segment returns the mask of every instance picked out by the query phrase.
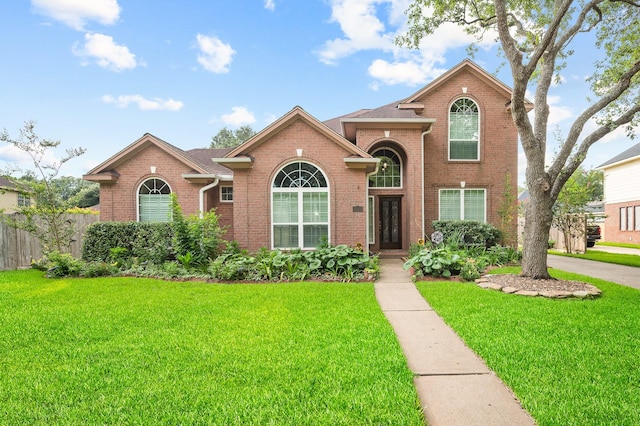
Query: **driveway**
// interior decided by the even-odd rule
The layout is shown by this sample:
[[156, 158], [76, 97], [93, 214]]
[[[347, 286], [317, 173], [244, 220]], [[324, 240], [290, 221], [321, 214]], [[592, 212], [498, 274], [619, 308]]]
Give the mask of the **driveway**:
[[569, 257], [564, 256], [548, 255], [548, 266], [553, 268], [576, 273], [613, 282], [638, 289], [640, 290], [640, 268], [606, 263]]

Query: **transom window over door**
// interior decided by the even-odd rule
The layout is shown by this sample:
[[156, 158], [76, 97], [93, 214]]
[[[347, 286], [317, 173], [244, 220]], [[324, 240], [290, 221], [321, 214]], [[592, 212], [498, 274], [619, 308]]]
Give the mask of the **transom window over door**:
[[373, 156], [380, 159], [380, 163], [378, 172], [369, 178], [369, 187], [374, 188], [397, 188], [402, 187], [402, 175], [401, 162], [399, 156], [393, 151], [386, 148], [377, 150], [373, 154]]
[[170, 198], [171, 190], [168, 184], [161, 179], [155, 178], [151, 178], [143, 182], [140, 186], [138, 192], [138, 221], [143, 222], [167, 222], [171, 221], [171, 200]]
[[479, 160], [479, 113], [478, 106], [473, 100], [466, 98], [460, 98], [451, 105], [449, 117], [449, 160]]
[[273, 235], [272, 239], [274, 248], [297, 248], [310, 249], [318, 247], [328, 237], [329, 223], [329, 192], [326, 178], [320, 169], [310, 163], [302, 162], [296, 162], [283, 167], [275, 177], [272, 188], [272, 223]]

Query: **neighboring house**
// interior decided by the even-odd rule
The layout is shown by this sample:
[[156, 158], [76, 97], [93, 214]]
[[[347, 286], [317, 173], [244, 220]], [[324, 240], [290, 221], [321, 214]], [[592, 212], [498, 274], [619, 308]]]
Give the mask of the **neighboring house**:
[[5, 214], [9, 214], [14, 213], [17, 207], [27, 206], [31, 205], [31, 199], [28, 192], [27, 192], [15, 183], [8, 179], [0, 176], [0, 209]]
[[605, 227], [606, 242], [613, 242], [640, 243], [640, 142], [596, 168], [602, 170], [604, 175]]
[[[517, 154], [518, 136], [509, 111], [511, 90], [471, 61], [466, 60], [407, 98], [378, 108], [362, 110], [321, 122], [301, 108], [296, 107], [241, 145], [232, 149], [197, 149], [184, 151], [148, 133], [86, 174], [84, 179], [100, 183], [100, 208], [102, 221], [169, 220], [169, 193], [175, 193], [185, 215], [215, 208], [222, 225], [228, 226], [227, 238], [250, 250], [261, 248], [314, 248], [325, 239], [331, 244], [361, 245], [375, 251], [406, 252], [411, 244], [432, 233], [431, 222], [437, 219], [469, 219], [498, 224], [500, 203], [505, 198], [507, 176], [513, 183], [517, 177]], [[515, 221], [509, 233], [515, 236]]]

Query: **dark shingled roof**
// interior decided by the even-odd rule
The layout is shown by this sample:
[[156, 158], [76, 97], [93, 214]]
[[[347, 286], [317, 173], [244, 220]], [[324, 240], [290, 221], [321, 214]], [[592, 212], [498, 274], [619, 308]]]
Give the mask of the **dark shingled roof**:
[[0, 188], [8, 189], [12, 190], [16, 190], [16, 191], [20, 189], [15, 183], [10, 180], [0, 176]]
[[185, 154], [196, 163], [211, 173], [220, 174], [233, 175], [233, 173], [230, 169], [212, 161], [211, 158], [221, 158], [234, 148], [199, 148], [185, 151]]
[[625, 151], [617, 155], [597, 167], [600, 168], [616, 163], [635, 157], [640, 156], [640, 142]]
[[342, 136], [344, 136], [341, 121], [346, 118], [369, 118], [374, 119], [397, 118], [399, 119], [422, 118], [412, 110], [403, 110], [396, 108], [400, 101], [396, 101], [378, 108], [372, 109], [363, 109], [324, 121], [324, 124]]

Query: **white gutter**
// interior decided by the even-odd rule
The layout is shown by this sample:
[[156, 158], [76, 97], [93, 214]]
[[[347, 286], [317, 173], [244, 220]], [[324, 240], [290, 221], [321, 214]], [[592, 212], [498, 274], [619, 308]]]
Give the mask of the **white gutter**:
[[216, 177], [212, 183], [201, 188], [200, 187], [199, 194], [199, 215], [201, 219], [203, 218], [204, 214], [204, 192], [217, 186], [219, 182], [219, 178]]
[[366, 207], [365, 211], [366, 217], [366, 236], [365, 240], [367, 245], [365, 245], [367, 253], [369, 252], [370, 241], [369, 240], [369, 225], [370, 227], [369, 220], [370, 216], [369, 211], [369, 202], [368, 204], [369, 196], [369, 178], [374, 174], [378, 173], [379, 169], [380, 161], [378, 161], [375, 166], [375, 169], [371, 172], [366, 174], [366, 201], [365, 205]]
[[421, 214], [422, 218], [421, 223], [422, 228], [421, 232], [422, 232], [421, 238], [425, 238], [425, 167], [424, 163], [425, 159], [425, 136], [431, 133], [433, 126], [433, 122], [426, 131], [422, 132], [421, 137], [421, 185], [422, 189], [421, 192]]

